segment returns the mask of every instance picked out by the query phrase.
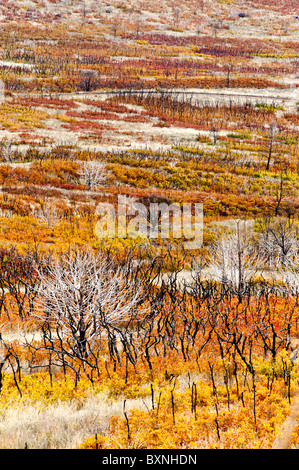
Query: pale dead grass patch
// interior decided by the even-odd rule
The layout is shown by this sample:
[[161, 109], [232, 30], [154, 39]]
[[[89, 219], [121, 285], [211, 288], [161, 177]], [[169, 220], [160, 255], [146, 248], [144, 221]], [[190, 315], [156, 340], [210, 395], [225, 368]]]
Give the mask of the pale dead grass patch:
[[[83, 404], [77, 401], [56, 403], [47, 405], [41, 402], [24, 404], [10, 404], [4, 409], [0, 410], [0, 448], [20, 449], [27, 447], [33, 449], [69, 449], [78, 447], [83, 440], [96, 434], [104, 434], [108, 429], [110, 420], [113, 415], [123, 415], [124, 400], [120, 399], [110, 402], [104, 394], [88, 397]], [[127, 399], [126, 404], [126, 411], [133, 409], [145, 410], [150, 406], [145, 399]]]

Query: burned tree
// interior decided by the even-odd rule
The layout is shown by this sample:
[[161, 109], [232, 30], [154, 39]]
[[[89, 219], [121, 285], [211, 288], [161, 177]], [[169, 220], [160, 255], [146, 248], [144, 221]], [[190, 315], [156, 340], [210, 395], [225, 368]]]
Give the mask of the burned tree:
[[65, 338], [64, 352], [68, 352], [69, 356], [78, 358], [83, 360], [88, 358], [101, 334], [104, 330], [109, 333], [118, 323], [133, 316], [139, 299], [139, 293], [135, 286], [127, 280], [123, 269], [115, 266], [109, 258], [101, 253], [95, 255], [90, 249], [65, 256], [50, 265], [47, 273], [42, 275], [42, 288], [40, 292], [39, 301], [44, 314], [40, 316], [47, 339], [51, 339], [51, 330], [56, 332], [60, 338]]
[[273, 146], [275, 141], [275, 137], [277, 133], [277, 126], [275, 122], [272, 122], [269, 127], [268, 138], [268, 154], [266, 167], [266, 171], [268, 171], [270, 166], [270, 163], [273, 151]]
[[241, 228], [239, 220], [236, 229], [233, 233], [224, 236], [213, 245], [211, 252], [211, 259], [209, 266], [212, 278], [224, 285], [228, 286], [240, 295], [246, 290], [246, 284], [250, 282], [261, 266], [261, 261], [258, 255], [254, 253], [253, 247], [250, 243], [250, 238], [245, 228]]
[[90, 190], [98, 186], [104, 182], [106, 178], [106, 174], [105, 169], [102, 165], [96, 162], [86, 162], [82, 165], [80, 180], [81, 184], [82, 184], [86, 185], [88, 190]]

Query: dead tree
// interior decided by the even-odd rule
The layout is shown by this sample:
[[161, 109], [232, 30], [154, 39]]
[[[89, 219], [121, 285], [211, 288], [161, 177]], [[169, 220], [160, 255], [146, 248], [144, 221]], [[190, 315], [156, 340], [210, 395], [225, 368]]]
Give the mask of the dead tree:
[[266, 167], [266, 171], [268, 171], [270, 166], [270, 162], [272, 157], [273, 150], [273, 146], [275, 141], [275, 137], [277, 133], [277, 126], [275, 122], [272, 122], [269, 127], [268, 140], [268, 154]]
[[246, 291], [246, 284], [250, 282], [261, 267], [261, 261], [259, 256], [254, 252], [253, 247], [250, 243], [250, 237], [247, 232], [245, 226], [242, 228], [238, 220], [236, 230], [231, 234], [225, 235], [218, 241], [212, 247], [209, 265], [210, 275], [212, 278], [224, 285], [227, 285], [240, 296]]
[[[36, 252], [29, 251], [22, 256], [14, 247], [9, 249], [0, 251], [0, 283], [1, 297], [0, 302], [1, 310], [3, 309], [9, 319], [9, 314], [11, 305], [15, 306], [18, 315], [22, 319], [34, 312], [35, 306], [35, 301], [40, 285], [40, 279], [37, 270], [37, 265], [42, 273], [44, 267], [50, 261], [51, 253], [42, 257]], [[7, 301], [6, 294], [9, 293], [9, 302]]]
[[259, 236], [257, 240], [257, 248], [265, 262], [269, 263], [270, 268], [280, 269], [287, 267], [290, 262], [292, 264], [293, 259], [298, 253], [299, 246], [298, 241], [298, 235], [296, 226], [292, 220], [281, 217], [273, 218], [275, 217], [269, 217], [259, 222]]
[[80, 175], [80, 182], [86, 186], [89, 191], [93, 189], [101, 184], [105, 181], [106, 177], [106, 173], [105, 169], [102, 165], [97, 162], [88, 162], [83, 163]]
[[115, 267], [111, 261], [102, 253], [94, 254], [91, 250], [77, 251], [72, 254], [62, 257], [49, 266], [48, 272], [41, 275], [42, 286], [39, 297], [39, 302], [44, 314], [40, 316], [41, 325], [45, 323], [65, 337], [75, 356], [79, 358], [87, 358], [94, 348], [97, 341], [104, 330], [108, 332], [110, 328], [127, 319], [133, 315], [140, 296], [138, 291], [132, 284], [127, 283], [122, 269]]

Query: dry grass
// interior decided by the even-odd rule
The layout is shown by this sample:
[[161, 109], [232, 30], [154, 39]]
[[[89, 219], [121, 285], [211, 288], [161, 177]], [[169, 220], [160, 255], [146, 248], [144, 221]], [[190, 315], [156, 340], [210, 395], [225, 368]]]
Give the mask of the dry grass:
[[292, 405], [291, 411], [283, 426], [280, 434], [275, 439], [273, 444], [272, 449], [288, 449], [291, 443], [292, 433], [295, 429], [297, 424], [297, 420], [299, 415], [299, 402], [298, 391], [294, 397], [294, 401]]
[[[8, 404], [6, 409], [1, 409], [0, 416], [0, 448], [5, 449], [21, 449], [27, 447], [30, 449], [70, 449], [78, 447], [83, 440], [97, 433], [102, 434], [108, 429], [110, 418], [114, 415], [123, 415], [123, 399], [110, 402], [109, 403], [104, 395], [96, 395], [88, 398], [83, 403], [73, 402], [62, 402], [45, 406], [43, 403], [39, 403], [24, 405]], [[147, 405], [146, 400], [126, 400], [126, 412], [133, 408], [142, 409], [146, 409]]]

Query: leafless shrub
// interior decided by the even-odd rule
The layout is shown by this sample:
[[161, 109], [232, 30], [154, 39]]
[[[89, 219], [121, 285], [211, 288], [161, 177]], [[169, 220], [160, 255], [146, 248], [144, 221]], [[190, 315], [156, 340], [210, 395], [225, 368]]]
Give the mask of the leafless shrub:
[[292, 220], [281, 217], [277, 218], [267, 218], [259, 222], [259, 235], [257, 243], [257, 247], [261, 255], [270, 268], [280, 269], [292, 264], [292, 260], [298, 253], [298, 242], [296, 226]]
[[253, 246], [250, 242], [250, 237], [245, 227], [241, 227], [240, 221], [238, 221], [236, 230], [232, 233], [223, 236], [220, 240], [216, 242], [212, 248], [210, 258], [209, 268], [212, 278], [224, 285], [230, 286], [232, 290], [236, 290], [238, 293], [242, 293], [245, 288], [247, 283], [252, 280], [262, 266], [260, 256], [254, 252]]
[[98, 186], [104, 182], [106, 178], [106, 173], [105, 169], [102, 165], [97, 162], [84, 162], [81, 169], [80, 176], [80, 180], [81, 184], [83, 184], [87, 186], [88, 190], [90, 190]]
[[45, 201], [42, 201], [41, 206], [39, 209], [34, 212], [35, 217], [36, 217], [41, 220], [42, 223], [46, 224], [48, 228], [52, 229], [59, 224], [62, 218], [62, 215], [61, 215], [59, 210], [54, 206]]
[[1, 143], [0, 151], [1, 151], [3, 161], [6, 162], [13, 162], [15, 158], [15, 153], [16, 153], [12, 143], [10, 140], [3, 140]]
[[65, 337], [72, 355], [81, 358], [86, 358], [92, 353], [93, 348], [101, 333], [133, 315], [136, 306], [140, 296], [138, 290], [134, 289], [133, 285], [127, 282], [122, 268], [116, 268], [103, 253], [95, 254], [90, 249], [85, 251], [76, 251], [55, 261], [49, 268], [47, 274], [42, 274], [42, 287], [40, 291], [39, 301], [45, 315], [40, 317], [41, 321], [47, 323], [50, 328], [54, 328], [61, 338]]

